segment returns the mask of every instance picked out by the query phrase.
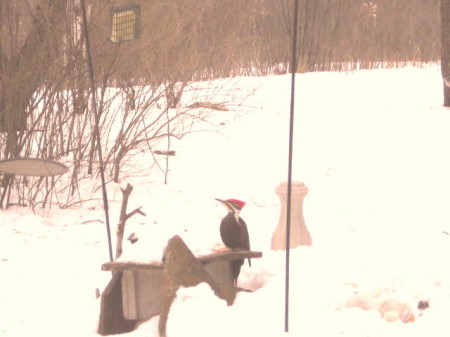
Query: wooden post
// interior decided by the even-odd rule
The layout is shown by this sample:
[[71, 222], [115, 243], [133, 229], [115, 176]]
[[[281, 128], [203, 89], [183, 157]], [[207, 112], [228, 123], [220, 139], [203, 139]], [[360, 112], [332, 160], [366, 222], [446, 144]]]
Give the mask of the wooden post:
[[450, 0], [441, 0], [440, 3], [441, 34], [441, 68], [442, 76], [444, 80], [444, 107], [450, 107], [450, 87], [447, 83], [450, 76]]

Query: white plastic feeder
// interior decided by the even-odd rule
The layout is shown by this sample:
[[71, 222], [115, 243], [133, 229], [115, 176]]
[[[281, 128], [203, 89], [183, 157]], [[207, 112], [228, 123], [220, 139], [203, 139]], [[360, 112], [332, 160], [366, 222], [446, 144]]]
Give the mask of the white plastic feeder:
[[[292, 181], [291, 186], [291, 202], [290, 225], [290, 248], [294, 248], [301, 245], [310, 246], [312, 242], [310, 234], [306, 226], [303, 215], [303, 199], [309, 191], [303, 182], [296, 181]], [[286, 250], [286, 240], [287, 208], [288, 182], [282, 182], [277, 186], [275, 190], [281, 201], [281, 212], [278, 224], [272, 236], [272, 242], [271, 246], [272, 250]]]

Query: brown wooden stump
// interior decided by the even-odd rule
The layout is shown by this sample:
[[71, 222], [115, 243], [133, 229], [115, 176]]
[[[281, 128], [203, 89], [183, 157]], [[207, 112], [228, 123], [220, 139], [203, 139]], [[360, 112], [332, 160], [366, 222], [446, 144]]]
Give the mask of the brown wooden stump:
[[175, 236], [169, 240], [166, 252], [166, 262], [162, 277], [161, 296], [161, 311], [159, 323], [159, 332], [161, 337], [166, 337], [166, 326], [169, 313], [172, 303], [176, 296], [176, 292], [181, 286], [186, 287], [192, 287], [204, 282], [210, 285], [216, 296], [227, 301], [227, 305], [232, 305], [239, 289], [233, 286], [221, 284], [215, 281], [198, 260], [179, 236]]

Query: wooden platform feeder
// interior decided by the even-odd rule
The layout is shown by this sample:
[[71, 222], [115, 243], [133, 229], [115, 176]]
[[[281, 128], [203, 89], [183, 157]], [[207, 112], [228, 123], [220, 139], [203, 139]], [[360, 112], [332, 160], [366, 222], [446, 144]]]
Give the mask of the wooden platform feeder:
[[[164, 267], [164, 263], [144, 263], [120, 261], [106, 262], [102, 266], [102, 270], [107, 271], [111, 271], [115, 274], [120, 273], [121, 275], [123, 315], [126, 320], [136, 321], [147, 320], [160, 313], [161, 292], [160, 294], [162, 274]], [[206, 270], [216, 282], [228, 285], [233, 285], [233, 279], [230, 270], [230, 262], [237, 259], [258, 258], [262, 256], [262, 252], [244, 251], [226, 251], [197, 257], [198, 261], [204, 266]]]

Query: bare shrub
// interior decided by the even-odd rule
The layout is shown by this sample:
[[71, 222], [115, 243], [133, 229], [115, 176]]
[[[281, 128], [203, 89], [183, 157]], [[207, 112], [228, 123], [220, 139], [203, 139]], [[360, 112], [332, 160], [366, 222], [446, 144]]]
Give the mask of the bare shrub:
[[[45, 207], [53, 202], [65, 207], [81, 202], [83, 180], [95, 178], [100, 171], [95, 154], [97, 147], [102, 145], [109, 181], [117, 182], [140, 170], [136, 158], [142, 153], [148, 153], [147, 167], [155, 166], [163, 172], [167, 183], [174, 141], [203, 128], [207, 129], [210, 118], [216, 110], [232, 110], [246, 98], [232, 95], [224, 80], [219, 82], [214, 79], [236, 76], [281, 74], [289, 70], [293, 2], [289, 0], [177, 0], [133, 1], [141, 6], [142, 22], [139, 40], [122, 43], [111, 43], [111, 9], [118, 3], [126, 4], [130, 1], [89, 0], [89, 33], [92, 38], [92, 52], [95, 74], [96, 103], [100, 120], [101, 145], [92, 137], [93, 119], [92, 102], [86, 101], [91, 95], [86, 68], [85, 42], [81, 33], [78, 1], [24, 0], [0, 1], [0, 160], [21, 156], [46, 158], [62, 162], [70, 167], [70, 174], [59, 178], [27, 178], [2, 175], [0, 185], [0, 207], [16, 204]], [[340, 71], [434, 61], [440, 58], [439, 0], [371, 0], [306, 0], [300, 2], [298, 71]]]

